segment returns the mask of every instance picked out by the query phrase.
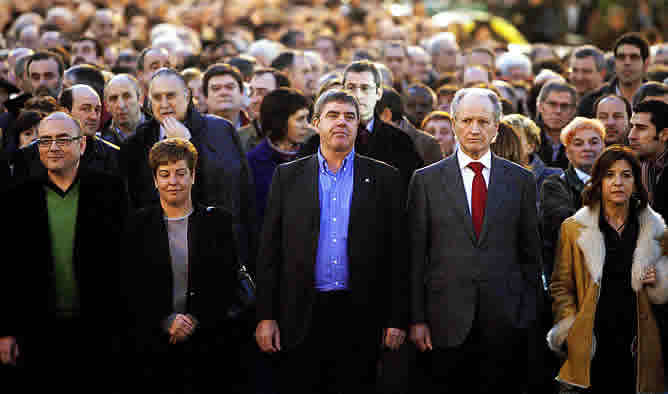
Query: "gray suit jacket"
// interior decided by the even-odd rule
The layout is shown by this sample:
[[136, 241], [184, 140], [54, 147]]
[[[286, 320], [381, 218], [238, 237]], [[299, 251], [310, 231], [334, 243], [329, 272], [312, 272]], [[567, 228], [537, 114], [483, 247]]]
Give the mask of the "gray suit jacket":
[[475, 234], [456, 154], [444, 160], [415, 172], [409, 189], [408, 208], [409, 232], [411, 239], [411, 318], [413, 323], [425, 322], [430, 326], [433, 345], [440, 347], [453, 347], [463, 343], [472, 327], [477, 309], [480, 334], [485, 341], [501, 343], [518, 328], [526, 328], [530, 322], [536, 319], [539, 299], [539, 270], [541, 257], [536, 208], [536, 194], [534, 177], [530, 172], [508, 161], [493, 155], [483, 227], [479, 240]]

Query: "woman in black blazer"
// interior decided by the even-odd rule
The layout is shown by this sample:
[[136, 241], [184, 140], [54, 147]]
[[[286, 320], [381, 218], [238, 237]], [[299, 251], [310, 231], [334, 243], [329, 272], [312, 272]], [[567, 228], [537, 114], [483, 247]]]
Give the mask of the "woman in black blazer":
[[206, 388], [217, 387], [228, 389], [242, 385], [248, 380], [240, 359], [243, 327], [238, 322], [229, 318], [228, 313], [235, 299], [238, 258], [233, 229], [234, 222], [233, 215], [220, 208], [193, 205], [191, 190], [196, 177], [197, 150], [185, 139], [169, 138], [155, 144], [149, 154], [149, 161], [160, 197], [160, 203], [141, 210], [131, 217], [125, 235], [122, 276], [125, 302], [127, 306], [127, 360], [131, 373], [145, 390], [157, 392], [199, 392]]

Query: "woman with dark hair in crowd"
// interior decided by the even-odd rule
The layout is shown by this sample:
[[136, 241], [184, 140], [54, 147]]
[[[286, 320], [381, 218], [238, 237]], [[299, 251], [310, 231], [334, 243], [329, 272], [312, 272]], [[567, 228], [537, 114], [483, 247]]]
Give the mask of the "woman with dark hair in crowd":
[[666, 236], [665, 220], [648, 206], [647, 194], [641, 183], [641, 166], [629, 147], [615, 145], [606, 149], [594, 165], [591, 178], [583, 193], [583, 207], [562, 224], [550, 289], [553, 300], [553, 310], [556, 324], [548, 334], [548, 342], [553, 351], [565, 353], [566, 359], [556, 379], [562, 384], [562, 392], [606, 393], [665, 392], [665, 386], [661, 340], [654, 306], [668, 302], [668, 260], [658, 240]]
[[274, 170], [279, 165], [294, 160], [303, 142], [314, 133], [313, 129], [310, 125], [309, 118], [308, 100], [297, 89], [281, 87], [267, 94], [262, 101], [260, 109], [260, 124], [268, 137], [247, 154], [249, 163], [254, 179], [256, 190], [259, 223], [262, 223], [267, 198]]

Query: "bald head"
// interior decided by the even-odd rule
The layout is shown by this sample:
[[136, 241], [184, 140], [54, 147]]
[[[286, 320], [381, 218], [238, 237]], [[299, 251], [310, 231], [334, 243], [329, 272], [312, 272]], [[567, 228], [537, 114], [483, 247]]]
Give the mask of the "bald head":
[[101, 105], [100, 97], [94, 89], [87, 85], [78, 84], [66, 89], [61, 96], [61, 105], [69, 109], [73, 118], [77, 119], [83, 126], [83, 133], [88, 136], [94, 136], [100, 125]]
[[107, 84], [104, 90], [106, 108], [111, 114], [114, 126], [121, 130], [124, 134], [128, 135], [133, 134], [141, 118], [139, 100], [140, 96], [139, 85], [136, 79], [128, 74], [119, 74], [111, 79]]
[[38, 126], [38, 132], [43, 129], [47, 128], [47, 122], [58, 121], [62, 124], [68, 125], [65, 131], [71, 136], [76, 137], [82, 135], [82, 129], [79, 122], [70, 115], [65, 112], [53, 112], [41, 120]]

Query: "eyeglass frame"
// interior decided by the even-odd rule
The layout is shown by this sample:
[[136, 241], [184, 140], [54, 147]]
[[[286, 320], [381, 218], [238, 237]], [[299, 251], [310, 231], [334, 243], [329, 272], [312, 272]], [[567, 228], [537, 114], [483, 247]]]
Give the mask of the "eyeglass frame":
[[50, 138], [46, 139], [40, 138], [36, 139], [36, 143], [40, 149], [51, 149], [54, 143], [60, 148], [71, 146], [74, 141], [80, 140], [84, 136], [78, 136], [74, 137], [70, 136], [71, 137], [66, 137]]

